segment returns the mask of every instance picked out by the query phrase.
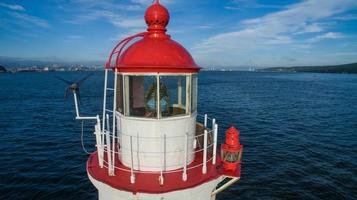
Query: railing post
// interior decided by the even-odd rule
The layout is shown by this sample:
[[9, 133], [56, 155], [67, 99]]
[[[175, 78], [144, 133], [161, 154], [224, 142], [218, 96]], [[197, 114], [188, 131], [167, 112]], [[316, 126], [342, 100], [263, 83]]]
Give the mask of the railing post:
[[204, 127], [207, 128], [207, 118], [208, 118], [206, 113], [204, 116]]
[[215, 124], [214, 127], [213, 131], [214, 135], [214, 136], [213, 140], [214, 138], [213, 150], [213, 154], [212, 163], [215, 164], [216, 164], [216, 160], [217, 148], [217, 142], [218, 128], [218, 124]]
[[111, 176], [115, 174], [113, 172], [112, 169], [111, 148], [110, 138], [110, 134], [109, 130], [107, 130], [105, 131], [106, 137], [106, 143], [107, 153], [108, 169], [108, 174]]
[[188, 133], [186, 133], [184, 139], [185, 137], [184, 150], [184, 155], [183, 168], [183, 172], [182, 177], [183, 181], [186, 181], [187, 179], [187, 162], [188, 146]]
[[160, 174], [159, 181], [160, 185], [163, 185], [164, 184], [163, 171], [164, 170], [160, 170]]
[[206, 174], [207, 170], [207, 131], [205, 128], [204, 133], [204, 140], [203, 155], [203, 160], [202, 173], [205, 174]]
[[133, 166], [133, 147], [132, 140], [132, 136], [130, 136], [130, 148], [131, 164], [131, 173], [130, 180], [133, 185], [135, 182], [135, 178]]
[[139, 142], [139, 133], [137, 133], [137, 141], [136, 139], [137, 145], [137, 169], [140, 170], [140, 160], [139, 147], [140, 147]]
[[[111, 132], [109, 131], [110, 129], [109, 114], [106, 114], [106, 124], [107, 128], [105, 129], [103, 126], [103, 131], [105, 132], [102, 132], [108, 136], [105, 137], [111, 138], [105, 133]], [[111, 161], [110, 157], [111, 158], [109, 154], [107, 154], [108, 158], [108, 161], [110, 158], [110, 162]], [[111, 168], [111, 166], [110, 168], [108, 163], [108, 169]], [[107, 146], [107, 151], [108, 149], [108, 144], [106, 146]], [[108, 140], [107, 138], [107, 144], [108, 142]], [[110, 175], [112, 173], [111, 171]], [[110, 144], [110, 139], [109, 142]], [[109, 161], [108, 162], [109, 164]]]
[[109, 132], [110, 128], [109, 115], [110, 114], [106, 114], [106, 121], [107, 129]]
[[163, 157], [163, 167], [160, 172], [160, 176], [159, 179], [160, 185], [163, 185], [164, 183], [163, 171], [167, 170], [166, 169], [166, 134], [164, 134], [164, 139], [163, 137], [164, 141], [164, 145], [163, 148], [164, 146]]
[[96, 145], [98, 158], [98, 162], [100, 167], [103, 168], [103, 141], [101, 140], [102, 134], [102, 133], [99, 115], [97, 115], [97, 122], [95, 126], [95, 131], [94, 133], [96, 137]]
[[167, 149], [166, 144], [167, 146], [166, 142], [167, 144], [166, 138], [166, 134], [164, 134], [164, 172], [166, 169], [166, 150], [167, 152], [166, 147]]

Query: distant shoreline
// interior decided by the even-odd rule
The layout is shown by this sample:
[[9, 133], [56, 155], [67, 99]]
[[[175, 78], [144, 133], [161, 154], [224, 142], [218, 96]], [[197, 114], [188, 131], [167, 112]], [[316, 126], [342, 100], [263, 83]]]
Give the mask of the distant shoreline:
[[357, 63], [353, 63], [349, 64], [336, 65], [326, 66], [305, 66], [285, 67], [274, 67], [261, 69], [257, 69], [257, 71], [264, 72], [292, 72], [321, 73], [340, 73], [353, 74], [357, 74]]
[[79, 67], [18, 67], [6, 68], [2, 66], [0, 66], [0, 73], [34, 73], [39, 72], [37, 73], [56, 72], [76, 72], [95, 71], [101, 71], [105, 69], [102, 66], [98, 67], [99, 66], [93, 67], [87, 67], [83, 66]]
[[[348, 64], [325, 66], [305, 66], [283, 67], [272, 67], [260, 69], [249, 70], [243, 70], [239, 68], [205, 68], [200, 69], [203, 72], [231, 72], [235, 71], [248, 72], [265, 72], [288, 73], [301, 73], [299, 72], [308, 73], [328, 73], [351, 74], [357, 74], [357, 63]], [[60, 66], [49, 66], [42, 67], [38, 66], [26, 67], [14, 67], [6, 68], [0, 65], [0, 73], [34, 73], [39, 72], [37, 73], [56, 72], [75, 72], [98, 71], [103, 71], [104, 67], [100, 65], [92, 66], [88, 66], [80, 65], [78, 66], [72, 66], [68, 67]]]

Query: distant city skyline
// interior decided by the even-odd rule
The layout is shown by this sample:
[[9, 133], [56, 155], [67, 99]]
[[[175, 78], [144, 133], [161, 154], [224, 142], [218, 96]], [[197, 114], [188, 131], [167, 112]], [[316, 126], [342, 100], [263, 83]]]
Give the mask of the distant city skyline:
[[[357, 0], [288, 0], [283, 2], [276, 0], [265, 1], [251, 0], [197, 0], [193, 1], [173, 0], [160, 0], [168, 8], [171, 15], [168, 31], [172, 38], [180, 43], [188, 49], [198, 64], [204, 67], [221, 66], [231, 67], [242, 66], [266, 67], [277, 66], [319, 65], [330, 65], [357, 62]], [[0, 1], [0, 58], [18, 58], [32, 60], [44, 60], [60, 62], [104, 62], [115, 44], [124, 37], [139, 32], [146, 31], [146, 25], [143, 18], [146, 8], [151, 4], [153, 0], [100, 0], [64, 0], [42, 1]]]

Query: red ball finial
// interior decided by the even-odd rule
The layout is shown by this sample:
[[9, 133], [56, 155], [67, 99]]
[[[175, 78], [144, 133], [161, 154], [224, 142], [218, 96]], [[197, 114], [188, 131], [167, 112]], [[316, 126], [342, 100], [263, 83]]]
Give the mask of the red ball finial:
[[156, 33], [160, 32], [164, 32], [166, 31], [166, 27], [169, 22], [170, 16], [168, 11], [164, 6], [160, 4], [158, 0], [155, 0], [154, 4], [153, 4], [147, 8], [149, 9], [146, 10], [145, 17], [146, 24], [148, 25], [148, 29], [146, 29], [150, 32], [156, 32]]

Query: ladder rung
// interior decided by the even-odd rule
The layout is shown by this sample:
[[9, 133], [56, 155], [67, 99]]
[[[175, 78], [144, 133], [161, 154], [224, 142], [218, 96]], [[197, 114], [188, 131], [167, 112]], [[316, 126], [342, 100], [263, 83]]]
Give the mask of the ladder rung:
[[114, 113], [113, 112], [113, 111], [108, 109], [104, 109], [108, 112]]
[[114, 89], [112, 88], [107, 88], [107, 90], [114, 91]]

